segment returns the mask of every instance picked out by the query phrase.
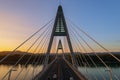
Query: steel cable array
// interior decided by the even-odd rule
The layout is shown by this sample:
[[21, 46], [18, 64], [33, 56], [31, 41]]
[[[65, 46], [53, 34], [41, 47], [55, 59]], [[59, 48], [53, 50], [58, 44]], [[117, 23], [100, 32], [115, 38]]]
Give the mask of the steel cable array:
[[[94, 50], [87, 42], [88, 41], [84, 41], [86, 40], [80, 35], [80, 32], [84, 34], [84, 35], [88, 37], [88, 39], [90, 39], [99, 46], [103, 49], [108, 52], [108, 54], [112, 56], [114, 58], [119, 62], [119, 59], [115, 56], [108, 50], [105, 48], [99, 43], [88, 34], [77, 26], [76, 28], [76, 26], [71, 20], [67, 18], [68, 22], [70, 23], [69, 28], [72, 28], [70, 30], [72, 35], [73, 34], [75, 35], [73, 36], [72, 37], [72, 38], [75, 37], [74, 39], [76, 39], [78, 40], [79, 44], [78, 42], [77, 46], [78, 45], [77, 47], [80, 45], [83, 49], [85, 52], [86, 53], [87, 53], [87, 49], [86, 51], [84, 47], [81, 43], [80, 44], [80, 40], [81, 39], [82, 42], [83, 40], [84, 43], [95, 55], [103, 64], [106, 68], [106, 69], [111, 71], [113, 74], [116, 80], [120, 80], [119, 79], [117, 76], [106, 63], [102, 60]], [[97, 66], [94, 61], [95, 60], [91, 60], [93, 59], [87, 54], [85, 55], [87, 55], [95, 67], [97, 68]], [[106, 80], [104, 79], [106, 78], [101, 75], [104, 80]], [[78, 49], [79, 52], [81, 49]], [[84, 53], [79, 54], [81, 55]], [[99, 73], [101, 74], [100, 70]], [[76, 38], [80, 38], [78, 39]], [[71, 27], [71, 25], [72, 25], [72, 26]], [[75, 36], [76, 34], [76, 37]], [[77, 43], [77, 42], [76, 41], [76, 43]]]
[[[5, 56], [5, 57], [0, 60], [0, 63], [7, 59], [9, 56], [14, 55], [10, 53], [12, 53], [16, 51], [17, 49], [18, 51], [18, 48], [22, 47], [24, 44], [36, 35], [41, 31], [44, 29], [47, 30], [45, 29], [50, 29], [46, 27], [54, 20], [52, 19], [48, 22], [38, 30], [29, 37], [22, 43], [16, 48], [11, 52]], [[36, 43], [41, 37], [43, 33], [41, 33], [37, 39], [36, 37], [36, 39], [26, 51], [27, 52], [24, 52], [22, 56], [17, 60], [19, 61], [16, 61], [16, 62], [8, 71], [3, 77], [2, 80], [4, 80], [6, 77], [10, 72], [22, 59], [26, 54], [27, 56], [27, 53]], [[27, 64], [31, 58], [33, 56], [31, 55], [28, 60], [25, 64], [26, 66]], [[16, 54], [17, 54], [17, 53], [16, 52]]]

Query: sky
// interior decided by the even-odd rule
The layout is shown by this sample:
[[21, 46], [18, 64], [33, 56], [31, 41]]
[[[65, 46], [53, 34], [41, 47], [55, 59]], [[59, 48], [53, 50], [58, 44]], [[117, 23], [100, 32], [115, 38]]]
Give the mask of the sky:
[[[0, 0], [0, 51], [9, 51], [14, 49], [29, 36], [43, 25], [49, 21], [51, 19], [55, 17], [57, 9], [59, 4], [59, 0]], [[92, 36], [94, 38], [104, 46], [111, 51], [120, 51], [120, 0], [61, 0], [61, 4], [63, 8], [65, 17], [67, 17], [70, 19], [77, 25]]]

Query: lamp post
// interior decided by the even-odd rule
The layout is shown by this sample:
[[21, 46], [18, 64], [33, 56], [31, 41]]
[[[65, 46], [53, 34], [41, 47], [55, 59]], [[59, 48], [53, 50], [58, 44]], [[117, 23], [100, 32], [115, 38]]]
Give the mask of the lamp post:
[[112, 73], [111, 69], [106, 69], [108, 70], [104, 70], [106, 71], [110, 74], [109, 75], [110, 80], [112, 80]]
[[9, 71], [8, 80], [10, 80], [10, 78], [13, 70], [14, 71], [18, 71], [16, 69], [12, 69]]

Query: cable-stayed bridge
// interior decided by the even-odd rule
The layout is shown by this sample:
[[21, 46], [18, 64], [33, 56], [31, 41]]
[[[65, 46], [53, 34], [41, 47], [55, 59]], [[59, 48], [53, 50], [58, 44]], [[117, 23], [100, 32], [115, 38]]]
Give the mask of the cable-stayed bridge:
[[[25, 45], [27, 44], [25, 53], [20, 56], [20, 57], [8, 71], [3, 75], [2, 80], [11, 80], [12, 72], [17, 70], [14, 69], [16, 65], [18, 65], [22, 60], [24, 58], [26, 59], [24, 63], [25, 66], [31, 62], [31, 64], [35, 66], [40, 64], [42, 63], [43, 64], [43, 68], [42, 71], [38, 69], [34, 68], [33, 68], [31, 73], [29, 77], [30, 77], [29, 80], [93, 80], [107, 80], [105, 76], [106, 75], [103, 75], [101, 70], [98, 68], [99, 66], [97, 62], [101, 62], [101, 63], [105, 68], [105, 70], [107, 70], [109, 74], [109, 79], [111, 80], [116, 79], [114, 80], [119, 80], [119, 77], [114, 73], [109, 65], [104, 61], [102, 57], [99, 56], [96, 52], [94, 48], [99, 48], [104, 51], [112, 58], [118, 63], [120, 63], [120, 59], [116, 56], [114, 55], [107, 49], [98, 42], [87, 33], [74, 24], [72, 21], [64, 16], [63, 10], [61, 5], [59, 5], [55, 19], [52, 19], [47, 23], [39, 29], [29, 37], [22, 43], [11, 52], [1, 59], [0, 62], [1, 63], [8, 59], [11, 55], [15, 55], [13, 53], [18, 50]], [[14, 75], [14, 80], [28, 80], [26, 77], [29, 72], [31, 68], [27, 69], [26, 68], [25, 75], [23, 75], [23, 68], [21, 68], [16, 75], [15, 77]], [[98, 79], [96, 75], [92, 75], [92, 76], [88, 77], [87, 73], [89, 73], [87, 70], [87, 68], [92, 68], [90, 67], [94, 66], [99, 74], [99, 75], [101, 78], [102, 79]], [[78, 70], [78, 66], [82, 66], [86, 68], [85, 72], [87, 74], [81, 74], [83, 73]], [[87, 53], [90, 51], [94, 54], [96, 59], [95, 59], [88, 54], [84, 54]], [[28, 55], [27, 52], [31, 52], [34, 53], [25, 58], [26, 55]], [[50, 56], [53, 55], [54, 53], [54, 56], [51, 60]], [[21, 74], [22, 76], [22, 78], [18, 78]], [[38, 56], [35, 56], [33, 55], [36, 54], [38, 53]], [[39, 56], [39, 55], [44, 54], [44, 56]], [[69, 53], [69, 57], [68, 55]], [[31, 60], [32, 58], [32, 62]]]

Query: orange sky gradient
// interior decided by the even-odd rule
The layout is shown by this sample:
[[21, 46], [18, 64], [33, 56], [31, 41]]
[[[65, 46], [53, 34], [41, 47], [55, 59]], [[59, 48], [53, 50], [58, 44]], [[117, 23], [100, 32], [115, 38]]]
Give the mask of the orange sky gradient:
[[[43, 4], [47, 4], [46, 2], [44, 3], [38, 3], [36, 7], [36, 3], [38, 2], [33, 3], [31, 2], [30, 4], [26, 5], [28, 2], [25, 1], [26, 3], [20, 3], [16, 1], [13, 3], [11, 2], [10, 4], [3, 1], [5, 5], [0, 4], [0, 39], [0, 51], [11, 51], [13, 50], [25, 40], [42, 26], [52, 17], [56, 17], [55, 16], [57, 9], [58, 8], [54, 6], [58, 6], [58, 4], [55, 4], [53, 5], [52, 1], [51, 4], [47, 6], [41, 5]], [[87, 23], [86, 18], [86, 23], [87, 27], [83, 27], [88, 33], [92, 34], [93, 37], [105, 47], [109, 50], [112, 51], [117, 52], [115, 51], [120, 51], [120, 44], [119, 33], [116, 32], [120, 32], [120, 31], [119, 31], [115, 31], [118, 30], [120, 30], [120, 29], [116, 29], [118, 28], [119, 25], [117, 25], [116, 24], [116, 28], [114, 28], [115, 26], [111, 27], [111, 32], [103, 32], [102, 31], [104, 31], [105, 26], [109, 27], [109, 25], [105, 25], [101, 22], [102, 25], [97, 25], [91, 24], [91, 26], [87, 26], [90, 25], [88, 21]], [[65, 14], [68, 14], [70, 15], [67, 16], [71, 16], [70, 14], [68, 13], [72, 13], [72, 12], [76, 13], [76, 11], [75, 11], [71, 11], [71, 7], [70, 9], [65, 7], [64, 6]], [[92, 45], [96, 52], [105, 52], [102, 50], [96, 46]], [[23, 46], [23, 47], [18, 50], [24, 51], [28, 48], [25, 46]], [[79, 19], [80, 19], [83, 17], [79, 18], [79, 16], [73, 15], [72, 14], [73, 19], [75, 20], [75, 17]], [[83, 21], [86, 17], [85, 16], [83, 20], [77, 20], [76, 18], [76, 23], [79, 25], [77, 21]], [[29, 46], [30, 46], [28, 42], [26, 45]], [[76, 5], [76, 10], [77, 10], [78, 7]], [[78, 15], [82, 15], [82, 13], [80, 14], [76, 14]], [[97, 29], [101, 29], [102, 30], [94, 30]], [[23, 6], [21, 6], [21, 4], [25, 5]], [[74, 7], [72, 10], [75, 10]], [[89, 52], [89, 49], [86, 50]], [[89, 29], [93, 29], [93, 30], [89, 30]], [[14, 5], [12, 4], [16, 4], [17, 5]], [[112, 30], [114, 30], [113, 33]], [[47, 13], [50, 12], [49, 14]], [[90, 21], [89, 18], [88, 20]], [[95, 21], [97, 21], [96, 19]], [[105, 23], [107, 24], [107, 22]], [[96, 26], [100, 26], [98, 27]], [[102, 27], [104, 28], [100, 28]], [[100, 31], [102, 32], [98, 32]], [[90, 44], [92, 44], [91, 42]], [[7, 5], [8, 4], [10, 5]], [[74, 5], [75, 7], [75, 4]], [[30, 9], [31, 8], [33, 9]], [[94, 24], [94, 21], [93, 22]], [[83, 23], [84, 25], [84, 22]], [[94, 27], [91, 27], [92, 26]], [[112, 34], [114, 35], [111, 35]]]
[[[32, 33], [33, 32], [37, 30], [36, 28], [32, 27], [28, 26], [30, 25], [25, 25], [24, 22], [21, 17], [16, 17], [15, 15], [11, 14], [2, 13], [0, 16], [1, 17], [0, 20], [0, 51], [10, 51], [14, 50], [17, 46], [30, 36]], [[117, 48], [117, 44], [105, 44], [106, 47], [109, 47], [109, 50], [112, 51], [120, 51], [118, 47], [119, 47], [119, 44]], [[24, 51], [28, 48], [25, 46], [19, 49], [22, 51]], [[99, 52], [99, 51], [102, 52], [102, 49], [96, 47], [96, 51]], [[30, 44], [26, 45], [29, 46], [29, 45]], [[89, 53], [89, 48], [88, 51]], [[32, 49], [31, 52], [33, 51]]]

